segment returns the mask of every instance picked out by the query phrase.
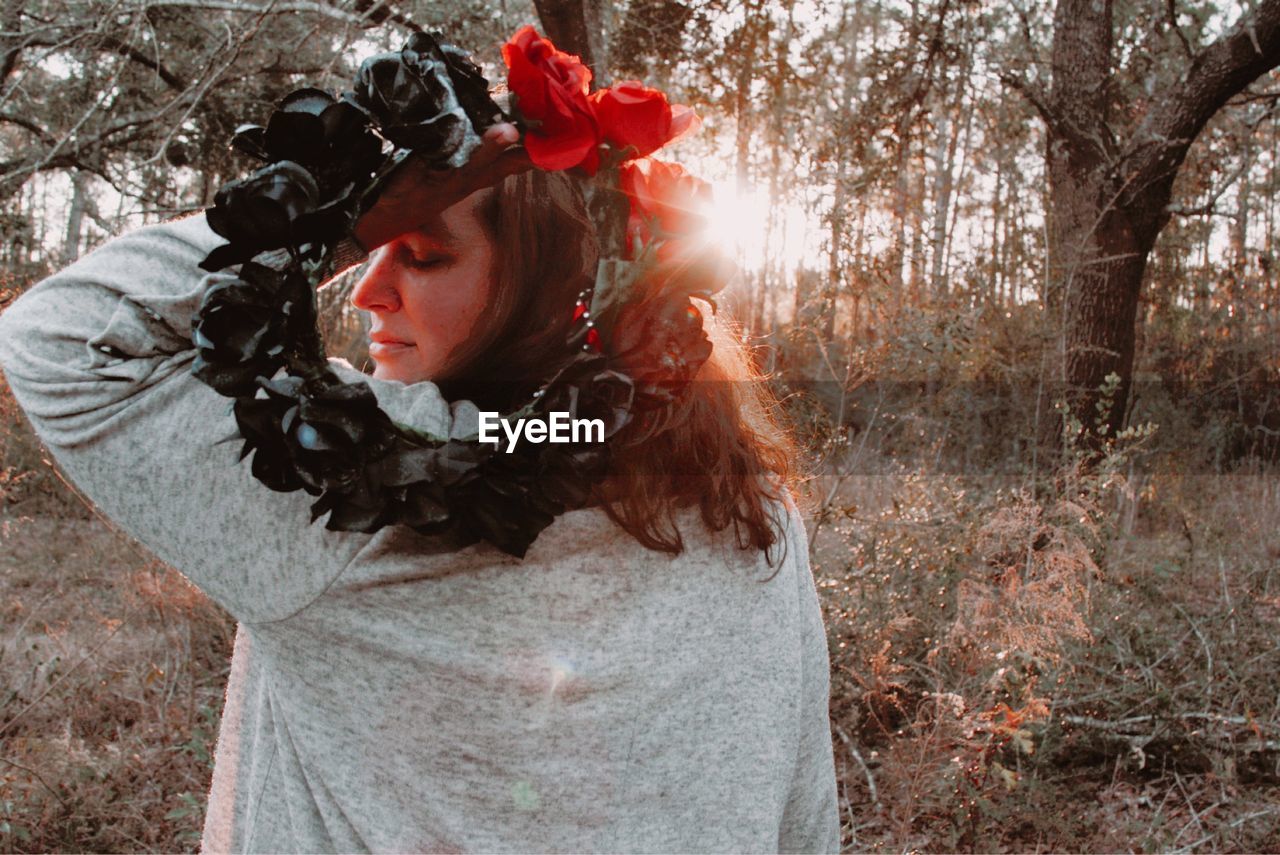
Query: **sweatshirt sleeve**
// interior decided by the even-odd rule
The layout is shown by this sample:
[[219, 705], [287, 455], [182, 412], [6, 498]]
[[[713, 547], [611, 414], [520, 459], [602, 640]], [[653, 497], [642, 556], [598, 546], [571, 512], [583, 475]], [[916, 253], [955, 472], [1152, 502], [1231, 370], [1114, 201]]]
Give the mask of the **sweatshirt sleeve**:
[[[310, 524], [311, 495], [273, 492], [251, 476], [249, 460], [239, 461], [241, 443], [231, 402], [192, 376], [191, 319], [212, 276], [197, 267], [208, 251], [222, 242], [201, 215], [138, 229], [115, 239], [30, 289], [0, 315], [0, 363], [16, 398], [38, 434], [73, 481], [108, 517], [185, 575], [240, 621], [251, 623], [287, 618], [318, 597], [370, 539], [370, 535], [325, 530], [322, 520]], [[447, 434], [452, 424], [450, 408], [433, 385], [376, 381], [333, 359], [332, 365], [344, 379], [368, 381], [383, 406], [425, 429]]]
[[798, 756], [781, 825], [778, 849], [781, 853], [800, 852], [834, 853], [839, 851], [840, 831], [829, 710], [830, 664], [826, 633], [808, 556], [808, 544], [804, 526], [793, 504], [788, 502], [790, 510], [791, 548], [798, 550], [795, 557], [801, 637], [802, 688], [800, 702], [800, 732]]

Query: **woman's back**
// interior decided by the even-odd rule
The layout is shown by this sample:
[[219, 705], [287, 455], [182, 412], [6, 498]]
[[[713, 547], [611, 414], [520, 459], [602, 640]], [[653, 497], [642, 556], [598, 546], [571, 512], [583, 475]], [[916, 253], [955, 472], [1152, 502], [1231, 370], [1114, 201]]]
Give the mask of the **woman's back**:
[[482, 545], [451, 554], [423, 555], [430, 542], [401, 528], [379, 532], [321, 596], [292, 617], [240, 630], [228, 702], [239, 727], [223, 729], [205, 846], [213, 850], [549, 851], [761, 851], [831, 847], [823, 821], [830, 757], [801, 755], [805, 732], [826, 719], [826, 650], [806, 565], [789, 558], [775, 577], [763, 562], [753, 569], [723, 537], [690, 536], [687, 551], [676, 558], [642, 548], [596, 509], [568, 513], [546, 531], [522, 562]]

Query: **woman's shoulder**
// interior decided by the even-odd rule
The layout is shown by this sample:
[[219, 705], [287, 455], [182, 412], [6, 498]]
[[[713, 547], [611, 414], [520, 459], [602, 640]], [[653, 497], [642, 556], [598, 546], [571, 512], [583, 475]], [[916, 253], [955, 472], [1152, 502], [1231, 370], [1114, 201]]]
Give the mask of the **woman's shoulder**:
[[650, 548], [612, 518], [603, 507], [597, 506], [567, 512], [543, 533], [525, 558], [531, 561], [569, 561], [581, 559], [604, 568], [617, 565], [685, 568], [698, 567], [717, 571], [726, 570], [746, 579], [792, 578], [797, 565], [808, 566], [808, 546], [805, 526], [796, 502], [789, 491], [781, 490], [776, 499], [767, 500], [766, 510], [776, 522], [777, 541], [767, 550], [742, 545], [742, 540], [733, 523], [719, 530], [709, 527], [698, 504], [671, 509], [671, 523], [678, 530], [683, 548], [676, 554]]

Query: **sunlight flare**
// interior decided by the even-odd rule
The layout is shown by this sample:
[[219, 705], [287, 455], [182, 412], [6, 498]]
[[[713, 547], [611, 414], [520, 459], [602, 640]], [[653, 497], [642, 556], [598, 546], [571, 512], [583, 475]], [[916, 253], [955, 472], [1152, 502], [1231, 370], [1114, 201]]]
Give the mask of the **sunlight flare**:
[[740, 193], [733, 182], [713, 182], [713, 200], [707, 211], [708, 221], [707, 237], [710, 241], [736, 256], [746, 270], [759, 270], [768, 265], [781, 265], [785, 270], [792, 271], [803, 265], [806, 257], [814, 249], [808, 246], [805, 210], [793, 203], [772, 204], [767, 192], [754, 187]]

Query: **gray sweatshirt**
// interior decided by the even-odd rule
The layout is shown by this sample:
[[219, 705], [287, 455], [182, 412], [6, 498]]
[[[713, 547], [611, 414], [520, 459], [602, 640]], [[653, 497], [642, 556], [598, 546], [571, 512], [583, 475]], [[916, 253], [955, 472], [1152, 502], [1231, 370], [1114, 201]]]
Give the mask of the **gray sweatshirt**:
[[[0, 316], [0, 363], [21, 406], [69, 476], [106, 514], [221, 604], [239, 622], [202, 845], [209, 852], [430, 851], [836, 851], [839, 835], [828, 711], [829, 660], [803, 526], [789, 501], [786, 558], [775, 576], [760, 552], [737, 550], [731, 532], [710, 535], [692, 510], [678, 517], [687, 549], [675, 557], [646, 549], [595, 508], [567, 513], [545, 530], [522, 561], [483, 544], [452, 552], [400, 526], [371, 535], [330, 531], [308, 521], [311, 496], [271, 492], [251, 476], [227, 400], [191, 376], [190, 318], [209, 279], [196, 265], [219, 240], [202, 215], [126, 233], [28, 291]], [[374, 380], [335, 360], [338, 373], [368, 382], [391, 417], [439, 433], [474, 429], [475, 407], [446, 404], [434, 385]]]

